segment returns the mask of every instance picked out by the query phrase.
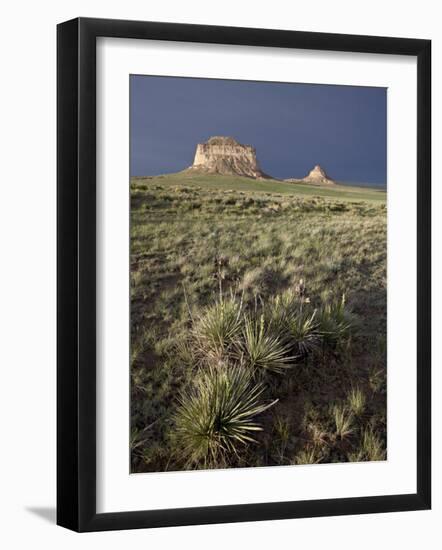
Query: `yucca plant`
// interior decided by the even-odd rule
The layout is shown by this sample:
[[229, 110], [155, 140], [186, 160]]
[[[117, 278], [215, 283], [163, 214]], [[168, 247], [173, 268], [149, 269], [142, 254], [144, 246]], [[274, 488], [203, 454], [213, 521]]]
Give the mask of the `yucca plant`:
[[242, 338], [239, 344], [239, 353], [243, 363], [256, 371], [267, 371], [280, 373], [289, 368], [294, 359], [290, 354], [288, 346], [282, 343], [281, 339], [274, 335], [273, 331], [269, 329], [265, 322], [264, 315], [262, 315], [257, 319], [246, 316], [244, 324]]
[[323, 306], [318, 315], [319, 331], [325, 344], [334, 347], [347, 338], [350, 334], [351, 324], [350, 317], [346, 307], [345, 295], [343, 295], [341, 300], [328, 303]]
[[201, 316], [194, 321], [193, 328], [193, 336], [198, 350], [202, 356], [210, 358], [220, 359], [227, 354], [236, 340], [241, 330], [243, 313], [242, 302], [233, 297], [227, 299], [221, 297], [218, 301], [205, 309]]
[[320, 334], [318, 328], [318, 323], [316, 317], [316, 309], [313, 313], [303, 309], [289, 319], [287, 330], [291, 345], [294, 351], [295, 355], [304, 357], [316, 349], [320, 343]]
[[353, 422], [354, 418], [352, 414], [344, 405], [340, 404], [334, 406], [332, 410], [333, 418], [337, 437], [342, 440], [346, 438], [352, 434], [354, 430], [353, 427]]
[[265, 308], [265, 317], [269, 327], [273, 333], [282, 337], [288, 336], [288, 327], [293, 317], [297, 315], [300, 309], [300, 305], [299, 296], [291, 291], [287, 291], [282, 294], [278, 294], [270, 299]]
[[349, 393], [347, 397], [348, 404], [350, 409], [354, 414], [354, 415], [358, 417], [362, 415], [365, 409], [366, 399], [365, 395], [362, 390], [358, 387], [353, 387]]
[[241, 447], [255, 441], [252, 434], [263, 429], [254, 418], [276, 403], [277, 400], [266, 404], [262, 402], [263, 385], [252, 381], [250, 372], [239, 365], [225, 365], [217, 368], [210, 366], [197, 377], [192, 388], [182, 393], [178, 400], [178, 408], [174, 417], [176, 429], [175, 433], [180, 454], [184, 455], [188, 466], [221, 467], [228, 465], [231, 461], [238, 458]]

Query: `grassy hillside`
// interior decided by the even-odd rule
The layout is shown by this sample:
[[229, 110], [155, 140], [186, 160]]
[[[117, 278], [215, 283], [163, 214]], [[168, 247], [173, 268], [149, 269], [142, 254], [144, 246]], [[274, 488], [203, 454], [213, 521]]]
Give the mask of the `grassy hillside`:
[[[131, 182], [131, 355], [132, 472], [228, 466], [260, 466], [384, 459], [386, 450], [385, 402], [386, 280], [386, 193], [377, 190], [339, 186], [327, 188], [265, 180], [177, 174], [150, 178], [133, 178]], [[219, 430], [201, 438], [201, 423], [211, 412], [209, 395], [244, 386], [244, 395], [228, 395], [228, 399], [257, 404], [248, 411], [253, 427], [230, 440], [230, 423], [221, 439]]]
[[182, 173], [151, 177], [132, 177], [132, 183], [141, 183], [152, 180], [165, 187], [177, 185], [185, 185], [191, 187], [204, 186], [205, 189], [226, 190], [231, 190], [261, 193], [273, 193], [285, 195], [314, 196], [327, 197], [344, 201], [368, 201], [385, 202], [387, 196], [384, 191], [372, 188], [341, 185], [325, 186], [297, 183], [290, 183], [277, 180], [256, 180], [244, 177], [233, 176], [195, 175]]

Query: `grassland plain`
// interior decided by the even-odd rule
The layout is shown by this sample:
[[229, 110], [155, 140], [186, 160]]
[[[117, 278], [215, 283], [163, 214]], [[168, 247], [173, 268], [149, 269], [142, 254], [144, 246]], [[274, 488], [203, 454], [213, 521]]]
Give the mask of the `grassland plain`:
[[[225, 176], [192, 176], [185, 173], [153, 177], [133, 177], [131, 186], [131, 472], [143, 472], [220, 467], [243, 467], [371, 460], [384, 460], [386, 449], [386, 193], [379, 190], [338, 185], [325, 187]], [[222, 407], [227, 407], [228, 427], [223, 426]], [[202, 425], [208, 415], [216, 416], [212, 424]], [[232, 313], [228, 330], [226, 320], [228, 311]], [[241, 373], [253, 370], [247, 381]], [[237, 415], [239, 401], [245, 410]], [[274, 321], [284, 318], [284, 328]], [[326, 328], [332, 317], [333, 329]]]

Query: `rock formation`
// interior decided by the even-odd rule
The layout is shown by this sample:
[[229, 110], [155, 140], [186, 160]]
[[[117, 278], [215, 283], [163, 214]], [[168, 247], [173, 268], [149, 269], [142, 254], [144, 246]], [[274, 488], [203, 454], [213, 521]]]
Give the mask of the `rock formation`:
[[309, 173], [306, 177], [299, 179], [294, 178], [290, 178], [283, 181], [295, 183], [307, 183], [321, 185], [326, 185], [335, 184], [335, 181], [329, 177], [323, 168], [319, 165], [315, 165], [313, 169]]
[[315, 165], [314, 167], [304, 179], [303, 177], [303, 181], [310, 183], [321, 184], [333, 184], [335, 183], [327, 174], [321, 166]]
[[249, 145], [243, 145], [239, 143], [231, 137], [215, 136], [208, 139], [207, 143], [198, 143], [196, 150], [193, 165], [186, 170], [189, 172], [208, 174], [233, 175], [249, 177], [258, 179], [270, 177], [261, 171], [256, 156], [255, 148]]

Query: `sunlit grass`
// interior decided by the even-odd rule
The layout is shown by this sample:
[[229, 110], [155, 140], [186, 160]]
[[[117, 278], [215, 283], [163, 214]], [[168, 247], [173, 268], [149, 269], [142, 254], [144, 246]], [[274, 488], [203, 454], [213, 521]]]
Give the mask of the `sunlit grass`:
[[366, 403], [366, 399], [365, 395], [361, 389], [357, 387], [353, 387], [349, 393], [347, 398], [350, 410], [352, 411], [355, 416], [361, 416], [365, 409]]
[[342, 440], [350, 436], [354, 431], [354, 418], [352, 413], [342, 404], [338, 404], [333, 407], [333, 416], [335, 427], [335, 433], [338, 439]]

